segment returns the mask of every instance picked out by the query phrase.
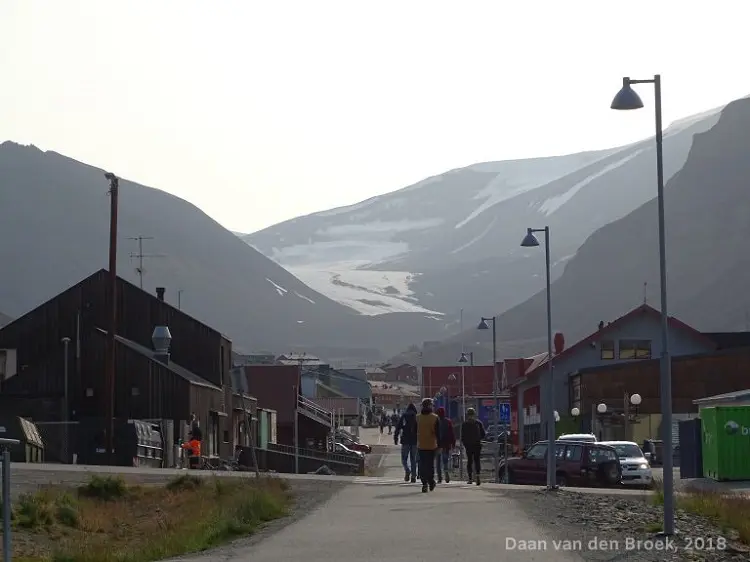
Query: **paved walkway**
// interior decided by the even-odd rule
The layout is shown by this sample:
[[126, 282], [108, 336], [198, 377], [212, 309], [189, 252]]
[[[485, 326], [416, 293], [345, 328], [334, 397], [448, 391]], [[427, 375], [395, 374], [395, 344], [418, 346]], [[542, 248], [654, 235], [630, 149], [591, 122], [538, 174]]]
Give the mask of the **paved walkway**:
[[[551, 562], [581, 560], [572, 553], [560, 552], [520, 552], [506, 549], [506, 537], [537, 541], [549, 538], [515, 506], [513, 501], [496, 492], [491, 494], [479, 487], [458, 483], [438, 486], [435, 491], [423, 495], [420, 484], [404, 484], [399, 454], [387, 433], [381, 440], [379, 435], [364, 435], [362, 439], [373, 444], [390, 444], [389, 454], [384, 457], [386, 477], [368, 480], [370, 485], [348, 486], [331, 500], [303, 519], [286, 527], [259, 543], [245, 549], [239, 548], [220, 559], [227, 562], [276, 562], [290, 560], [309, 562], [432, 562], [439, 560], [547, 561]], [[206, 562], [220, 560], [207, 554], [191, 560]]]

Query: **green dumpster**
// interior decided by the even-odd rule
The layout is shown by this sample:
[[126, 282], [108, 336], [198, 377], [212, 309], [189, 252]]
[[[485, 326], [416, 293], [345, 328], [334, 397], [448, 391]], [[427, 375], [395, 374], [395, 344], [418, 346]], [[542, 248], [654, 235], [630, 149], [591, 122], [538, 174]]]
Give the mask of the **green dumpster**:
[[733, 481], [750, 480], [750, 406], [702, 407], [699, 413], [702, 421], [702, 432], [703, 472], [706, 477], [719, 481]]

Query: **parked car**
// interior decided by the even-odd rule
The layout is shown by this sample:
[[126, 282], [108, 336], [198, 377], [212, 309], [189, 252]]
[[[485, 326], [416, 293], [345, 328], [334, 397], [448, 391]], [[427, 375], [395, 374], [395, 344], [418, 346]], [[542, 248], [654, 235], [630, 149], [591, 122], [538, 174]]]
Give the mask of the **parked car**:
[[353, 450], [338, 441], [335, 445], [335, 452], [341, 454], [345, 454], [359, 457], [360, 458], [364, 458], [365, 454], [359, 451]]
[[349, 448], [353, 450], [368, 454], [372, 452], [372, 446], [368, 445], [343, 436], [338, 436], [337, 439], [343, 444]]
[[644, 486], [651, 487], [653, 480], [652, 470], [649, 463], [645, 455], [639, 446], [635, 442], [621, 441], [602, 442], [602, 444], [613, 446], [617, 452], [622, 468], [622, 484], [632, 486]]
[[564, 434], [557, 438], [558, 441], [565, 441], [569, 440], [585, 442], [597, 442], [596, 436], [592, 433], [590, 434]]
[[[620, 485], [622, 475], [622, 469], [615, 447], [599, 443], [567, 439], [555, 441], [556, 467], [556, 481], [558, 486], [585, 486], [608, 487]], [[546, 484], [548, 441], [540, 441], [531, 446], [521, 457], [511, 458], [499, 466], [500, 479], [512, 484]]]

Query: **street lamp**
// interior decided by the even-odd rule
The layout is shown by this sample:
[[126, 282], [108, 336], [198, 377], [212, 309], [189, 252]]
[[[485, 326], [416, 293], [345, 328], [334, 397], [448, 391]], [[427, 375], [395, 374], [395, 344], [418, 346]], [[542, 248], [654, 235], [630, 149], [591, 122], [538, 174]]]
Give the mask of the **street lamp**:
[[605, 414], [607, 412], [607, 408], [606, 404], [602, 403], [601, 403], [597, 405], [597, 412], [601, 415]]
[[571, 416], [574, 417], [578, 417], [580, 414], [580, 409], [576, 407], [575, 407], [571, 409]]
[[69, 384], [69, 345], [72, 340], [68, 337], [64, 337], [60, 340], [64, 347], [64, 393], [63, 446], [63, 462], [68, 464], [69, 452]]
[[452, 385], [457, 379], [457, 377], [455, 373], [451, 373], [448, 377], [448, 382], [449, 382], [448, 386], [447, 405], [448, 417], [451, 418], [451, 412], [450, 399], [451, 395], [450, 388]]
[[559, 422], [560, 421], [560, 417], [559, 412], [555, 410], [554, 413], [554, 418], [555, 422]]
[[624, 418], [623, 422], [626, 440], [629, 436], [630, 408], [631, 405], [635, 407], [637, 416], [637, 410], [642, 401], [641, 395], [637, 393], [630, 395], [625, 391], [624, 398]]
[[496, 484], [499, 480], [499, 451], [500, 435], [499, 428], [500, 424], [499, 415], [500, 408], [499, 395], [499, 387], [497, 366], [496, 329], [496, 317], [482, 317], [476, 329], [485, 330], [489, 329], [488, 322], [492, 321], [492, 342], [493, 388], [493, 392], [495, 420], [495, 431], [496, 437], [494, 461], [494, 476]]
[[[547, 407], [545, 414], [547, 425], [547, 435], [551, 444], [555, 439], [554, 416], [554, 391], [552, 339], [550, 276], [550, 228], [546, 226], [542, 229], [527, 228], [527, 233], [521, 243], [521, 247], [538, 247], [540, 244], [534, 233], [543, 232], [545, 237], [546, 294], [547, 304], [547, 325], [548, 355], [547, 359], [548, 367]], [[556, 470], [555, 447], [549, 446], [547, 454], [547, 489], [556, 489]]]
[[[458, 361], [461, 365], [462, 383], [462, 408], [463, 412], [462, 415], [462, 419], [465, 419], [466, 411], [466, 403], [465, 398], [466, 394], [465, 385], [465, 369], [466, 363], [469, 363], [470, 369], [470, 375], [474, 376], [473, 375], [474, 357], [474, 352], [462, 352], [460, 357]], [[473, 384], [473, 378], [472, 381]]]
[[655, 101], [655, 129], [658, 215], [661, 318], [661, 339], [660, 384], [662, 419], [662, 435], [664, 451], [663, 478], [664, 506], [664, 535], [674, 535], [674, 492], [673, 469], [672, 413], [671, 364], [669, 350], [666, 263], [664, 192], [663, 153], [661, 82], [661, 76], [657, 74], [651, 79], [635, 80], [624, 76], [622, 80], [622, 87], [611, 102], [611, 108], [617, 110], [632, 110], [645, 107], [640, 97], [630, 86], [636, 84], [653, 84]]

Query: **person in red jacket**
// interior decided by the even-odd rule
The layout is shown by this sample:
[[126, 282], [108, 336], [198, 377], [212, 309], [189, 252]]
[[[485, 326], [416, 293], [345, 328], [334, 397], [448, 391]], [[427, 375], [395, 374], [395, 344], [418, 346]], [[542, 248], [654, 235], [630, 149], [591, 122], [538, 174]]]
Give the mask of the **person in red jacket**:
[[452, 421], [446, 415], [445, 408], [441, 407], [437, 411], [439, 422], [439, 428], [438, 443], [439, 451], [436, 456], [437, 472], [437, 482], [441, 483], [444, 475], [446, 484], [450, 482], [450, 471], [451, 453], [456, 444], [456, 440]]

